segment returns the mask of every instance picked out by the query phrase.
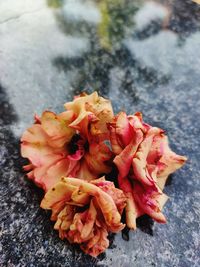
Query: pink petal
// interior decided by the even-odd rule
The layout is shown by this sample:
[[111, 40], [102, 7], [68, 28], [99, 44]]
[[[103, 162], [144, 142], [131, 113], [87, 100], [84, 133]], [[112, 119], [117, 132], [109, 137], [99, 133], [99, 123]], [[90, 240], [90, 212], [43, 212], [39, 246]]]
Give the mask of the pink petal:
[[160, 223], [166, 223], [166, 219], [164, 215], [162, 214], [160, 205], [159, 204], [159, 199], [162, 194], [160, 191], [160, 193], [152, 191], [150, 189], [147, 191], [145, 191], [139, 183], [135, 182], [134, 185], [133, 192], [133, 196], [139, 206], [143, 211], [145, 213], [152, 217], [154, 220]]
[[59, 154], [54, 154], [54, 152], [51, 147], [45, 146], [41, 146], [36, 144], [22, 143], [21, 148], [21, 153], [24, 158], [28, 158], [33, 165], [39, 167], [43, 165], [47, 165], [50, 163], [55, 162], [61, 158], [62, 156], [61, 150]]
[[152, 186], [154, 183], [155, 182], [151, 176], [150, 176], [146, 167], [147, 163], [147, 157], [152, 145], [153, 140], [154, 136], [159, 135], [162, 131], [161, 129], [154, 127], [152, 127], [147, 133], [144, 139], [140, 145], [137, 152], [134, 157], [132, 164], [133, 169], [135, 178], [140, 181], [140, 182], [149, 186]]
[[119, 171], [119, 175], [122, 177], [126, 177], [128, 174], [130, 170], [131, 164], [133, 160], [133, 158], [139, 146], [143, 139], [143, 133], [140, 131], [138, 131], [135, 139], [132, 140], [130, 144], [126, 146], [124, 150], [117, 156], [114, 158], [114, 162], [116, 165]]
[[28, 143], [32, 143], [39, 146], [44, 145], [46, 145], [48, 142], [48, 136], [44, 130], [41, 125], [37, 124], [33, 125], [31, 126], [33, 127], [28, 128], [23, 134], [21, 140], [21, 142]]
[[116, 126], [116, 135], [118, 136], [118, 140], [120, 144], [121, 147], [123, 147], [127, 146], [130, 142], [132, 138], [132, 134], [133, 134], [131, 125], [130, 124], [127, 116], [125, 112], [121, 112], [117, 115]]
[[122, 152], [123, 148], [123, 146], [122, 148], [118, 141], [118, 136], [117, 136], [114, 123], [112, 123], [114, 124], [110, 123], [109, 122], [108, 127], [110, 134], [110, 141], [113, 153], [116, 155], [120, 154]]

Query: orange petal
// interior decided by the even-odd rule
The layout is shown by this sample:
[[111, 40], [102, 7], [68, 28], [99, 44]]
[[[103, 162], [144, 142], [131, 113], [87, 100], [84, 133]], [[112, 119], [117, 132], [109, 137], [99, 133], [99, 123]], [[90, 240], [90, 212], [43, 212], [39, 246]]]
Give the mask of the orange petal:
[[87, 163], [87, 164], [91, 171], [97, 174], [109, 173], [111, 170], [111, 168], [106, 162], [110, 160], [112, 155], [112, 154], [109, 148], [103, 142], [101, 143], [94, 143], [90, 144], [89, 148], [89, 152], [85, 154], [85, 159]]
[[75, 98], [74, 101], [65, 104], [66, 109], [73, 112], [76, 119], [69, 126], [78, 130], [88, 138], [89, 137], [88, 126], [90, 123], [90, 134], [93, 136], [101, 136], [99, 140], [101, 140], [107, 137], [108, 133], [107, 127], [107, 123], [111, 120], [113, 116], [113, 112], [112, 107], [109, 101], [103, 98], [98, 96], [97, 91], [89, 95], [83, 94]]
[[80, 190], [93, 196], [94, 196], [101, 210], [107, 225], [112, 232], [117, 232], [124, 228], [124, 225], [120, 222], [121, 220], [121, 216], [118, 211], [116, 206], [111, 196], [110, 196], [102, 190], [97, 187], [98, 186], [93, 185], [90, 183], [82, 183], [80, 187]]
[[41, 208], [46, 209], [51, 209], [52, 206], [56, 203], [63, 200], [68, 201], [71, 199], [71, 196], [74, 191], [77, 187], [71, 184], [67, 184], [61, 180], [61, 181], [56, 184], [52, 189], [48, 190], [48, 191], [45, 195], [40, 205]]
[[83, 245], [81, 245], [81, 249], [86, 253], [94, 257], [96, 257], [107, 249], [109, 245], [109, 240], [107, 239], [108, 233], [106, 229], [101, 228], [100, 230], [98, 227], [94, 233], [94, 237], [90, 239], [87, 243], [83, 243]]
[[[71, 139], [74, 133], [75, 133], [74, 130], [69, 127], [69, 125], [71, 122], [73, 113], [69, 111], [70, 112], [66, 113], [57, 115], [55, 113], [48, 111], [46, 111], [42, 114], [41, 119], [41, 123], [42, 127], [45, 131], [51, 138], [51, 142], [55, 142], [57, 141], [57, 145], [59, 145], [59, 147], [61, 147], [66, 143], [68, 143]], [[59, 143], [57, 140], [61, 141]]]
[[94, 224], [96, 219], [97, 214], [96, 210], [92, 201], [91, 201], [89, 209], [87, 215], [86, 222], [83, 227], [81, 234], [81, 238], [84, 240], [89, 236], [93, 229]]

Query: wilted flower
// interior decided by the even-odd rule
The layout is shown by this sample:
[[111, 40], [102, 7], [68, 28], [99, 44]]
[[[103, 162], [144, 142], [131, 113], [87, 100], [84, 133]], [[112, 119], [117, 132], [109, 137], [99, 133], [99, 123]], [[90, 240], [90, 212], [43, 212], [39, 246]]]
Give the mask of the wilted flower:
[[[21, 139], [21, 155], [29, 160], [29, 164], [23, 167], [28, 172], [27, 176], [46, 191], [45, 195], [41, 203], [41, 207], [52, 211], [51, 220], [55, 222], [54, 228], [59, 231], [59, 237], [67, 240], [71, 243], [78, 243], [84, 252], [92, 256], [96, 256], [103, 252], [109, 245], [108, 232], [116, 233], [122, 230], [125, 225], [121, 223], [121, 216], [125, 207], [126, 223], [129, 228], [136, 229], [136, 218], [146, 213], [159, 223], [165, 223], [166, 219], [162, 212], [163, 207], [168, 198], [162, 191], [169, 175], [182, 166], [187, 158], [176, 154], [168, 146], [168, 139], [163, 130], [149, 125], [143, 122], [141, 112], [128, 117], [124, 111], [114, 117], [110, 101], [98, 96], [97, 91], [89, 95], [84, 93], [75, 97], [73, 101], [65, 104], [66, 111], [58, 114], [48, 111], [43, 112], [41, 117], [35, 115], [35, 123], [25, 131]], [[115, 188], [113, 183], [99, 177], [110, 172], [112, 168], [112, 160], [118, 168], [118, 184], [120, 189]]]
[[60, 238], [64, 239], [65, 238], [72, 243], [78, 243], [85, 252], [93, 256], [96, 256], [103, 252], [108, 246], [109, 242], [107, 238], [108, 232], [113, 232], [115, 233], [120, 231], [126, 226], [121, 223], [121, 215], [126, 204], [126, 197], [120, 189], [115, 188], [113, 183], [105, 180], [104, 177], [93, 181], [88, 182], [75, 178], [63, 178], [54, 187], [47, 192], [41, 203], [41, 207], [45, 209], [52, 209], [52, 214], [51, 219], [56, 222], [54, 228], [58, 230]]
[[112, 123], [109, 124], [111, 145], [113, 151], [116, 155], [114, 162], [118, 168], [119, 172], [118, 178], [119, 186], [124, 192], [128, 198], [126, 210], [126, 222], [129, 227], [135, 229], [136, 227], [136, 218], [145, 213], [147, 214], [160, 223], [164, 223], [167, 221], [161, 211], [163, 206], [168, 198], [162, 191], [168, 176], [170, 174], [182, 166], [186, 162], [186, 157], [180, 156], [171, 151], [168, 144], [168, 139], [163, 130], [156, 127], [153, 127], [143, 122], [141, 113], [137, 113], [132, 116], [127, 116], [123, 111], [114, 118]]
[[100, 98], [96, 92], [90, 95], [84, 95], [76, 97], [74, 101], [66, 104], [68, 111], [58, 114], [46, 110], [42, 115], [41, 118], [37, 116], [35, 120], [35, 124], [25, 131], [21, 139], [21, 152], [22, 156], [29, 159], [31, 164], [24, 166], [24, 170], [29, 171], [28, 176], [32, 180], [46, 191], [59, 181], [62, 176], [71, 176], [83, 179], [87, 178], [89, 180], [97, 178], [102, 174], [110, 172], [110, 167], [108, 163], [113, 154], [104, 142], [108, 135], [106, 123], [112, 119], [113, 115], [112, 107], [109, 101], [101, 97]]

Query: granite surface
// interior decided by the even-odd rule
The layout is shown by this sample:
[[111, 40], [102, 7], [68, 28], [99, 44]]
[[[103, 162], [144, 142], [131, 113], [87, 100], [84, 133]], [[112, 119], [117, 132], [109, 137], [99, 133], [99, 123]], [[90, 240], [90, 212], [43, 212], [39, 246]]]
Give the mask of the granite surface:
[[[152, 266], [165, 267], [200, 267], [200, 178], [200, 148], [200, 5], [188, 0], [162, 1], [103, 0], [99, 1], [15, 0], [0, 0], [0, 201], [0, 266], [83, 266], [148, 267]], [[111, 243], [110, 248], [96, 259], [85, 255], [77, 247], [59, 239], [49, 219], [49, 214], [39, 208], [42, 192], [26, 179], [21, 167], [24, 162], [19, 153], [19, 139], [22, 133], [32, 122], [33, 113], [41, 113], [45, 108], [61, 112], [63, 103], [71, 99], [74, 94], [84, 90], [90, 92], [97, 89], [103, 95], [111, 98], [115, 111], [125, 109], [129, 112], [142, 111], [147, 122], [165, 129], [169, 135], [171, 146], [177, 153], [188, 156], [189, 160], [183, 168], [172, 175], [165, 190], [171, 198], [163, 210], [169, 222], [165, 225], [154, 223], [146, 216], [138, 220], [138, 229], [134, 232], [127, 231], [110, 237]]]

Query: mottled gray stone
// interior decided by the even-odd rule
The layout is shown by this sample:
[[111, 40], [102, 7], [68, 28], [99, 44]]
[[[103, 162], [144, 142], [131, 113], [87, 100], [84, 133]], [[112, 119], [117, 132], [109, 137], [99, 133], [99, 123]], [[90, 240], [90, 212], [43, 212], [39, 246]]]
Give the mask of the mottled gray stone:
[[[155, 4], [144, 7], [136, 1], [129, 1], [115, 12], [115, 18], [120, 15], [125, 20], [119, 34], [114, 24], [111, 38], [114, 43], [111, 52], [101, 48], [96, 28], [97, 7], [93, 8], [96, 13], [89, 19], [82, 13], [87, 9], [82, 9], [80, 22], [74, 12], [70, 18], [70, 13], [63, 1], [59, 9], [52, 9], [42, 0], [29, 1], [15, 0], [0, 1], [0, 184], [0, 266], [83, 266], [148, 267], [152, 266], [163, 267], [200, 267], [200, 246], [199, 242], [200, 216], [200, 172], [199, 168], [200, 150], [200, 128], [199, 124], [200, 112], [200, 34], [199, 30], [200, 7], [190, 1], [159, 1], [165, 3], [172, 2], [171, 6], [160, 7]], [[138, 229], [134, 232], [129, 232], [129, 241], [126, 241], [127, 233], [111, 236], [111, 246], [107, 251], [96, 259], [83, 254], [79, 248], [59, 239], [47, 212], [38, 208], [42, 197], [42, 191], [25, 178], [21, 168], [24, 162], [19, 153], [19, 138], [26, 127], [31, 124], [33, 115], [45, 109], [61, 112], [63, 103], [72, 99], [73, 95], [84, 89], [91, 91], [98, 88], [100, 93], [110, 98], [116, 112], [124, 108], [128, 112], [142, 111], [146, 122], [161, 127], [167, 131], [171, 146], [177, 153], [188, 156], [189, 160], [185, 166], [174, 174], [165, 190], [170, 199], [163, 210], [169, 222], [165, 225], [158, 225], [146, 217], [138, 221]], [[134, 12], [139, 6], [141, 14], [148, 14], [147, 19], [141, 20], [141, 16], [137, 15], [134, 25]], [[165, 11], [171, 9], [171, 16], [167, 17], [169, 13]], [[75, 11], [72, 0], [70, 6]], [[158, 10], [162, 10], [162, 14], [158, 15]]]

